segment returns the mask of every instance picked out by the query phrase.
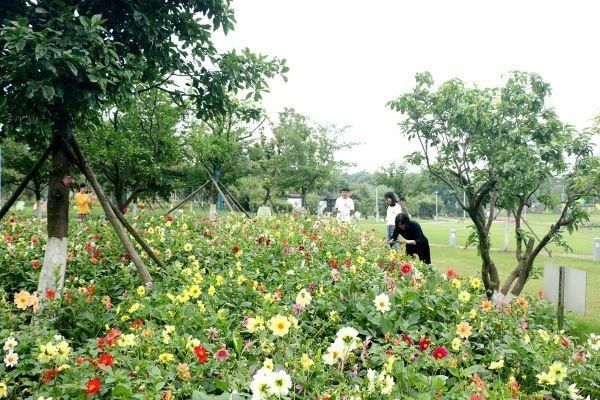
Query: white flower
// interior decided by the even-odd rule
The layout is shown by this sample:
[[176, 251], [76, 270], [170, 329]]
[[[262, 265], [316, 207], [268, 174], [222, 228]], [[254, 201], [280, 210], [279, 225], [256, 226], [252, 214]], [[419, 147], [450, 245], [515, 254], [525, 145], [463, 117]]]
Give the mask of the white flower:
[[5, 356], [4, 361], [6, 367], [14, 367], [19, 364], [18, 363], [19, 357], [17, 353], [9, 353]]
[[593, 333], [589, 335], [588, 341], [588, 345], [589, 345], [591, 350], [596, 351], [600, 350], [600, 335], [597, 335]]
[[575, 383], [568, 387], [567, 391], [570, 399], [574, 400], [578, 400], [583, 399], [583, 396], [579, 395], [580, 389], [577, 388]]
[[292, 382], [290, 376], [284, 371], [282, 370], [277, 372], [273, 372], [270, 376], [270, 389], [273, 394], [279, 397], [286, 396], [289, 392], [292, 386]]
[[378, 379], [380, 383], [380, 390], [381, 394], [386, 395], [390, 394], [392, 392], [394, 385], [394, 381], [393, 377], [386, 375], [382, 373], [382, 374], [379, 375]]
[[386, 293], [381, 293], [375, 298], [374, 302], [377, 310], [383, 313], [390, 310], [390, 303], [389, 298]]
[[356, 339], [358, 336], [358, 332], [355, 328], [349, 327], [345, 327], [341, 329], [337, 332], [336, 336], [341, 339], [345, 342], [350, 339]]
[[375, 388], [374, 387], [376, 376], [376, 372], [373, 370], [369, 368], [367, 371], [367, 378], [369, 383], [368, 388], [369, 391], [371, 391]]
[[270, 376], [272, 373], [271, 371], [265, 368], [259, 369], [254, 376], [250, 386], [252, 393], [252, 400], [262, 400], [268, 397], [271, 392], [270, 385]]
[[15, 347], [18, 345], [18, 341], [13, 337], [11, 336], [5, 341], [3, 349], [8, 352], [10, 353], [14, 352]]
[[296, 304], [303, 305], [305, 306], [310, 304], [312, 297], [310, 293], [305, 289], [302, 289], [298, 294], [296, 297]]

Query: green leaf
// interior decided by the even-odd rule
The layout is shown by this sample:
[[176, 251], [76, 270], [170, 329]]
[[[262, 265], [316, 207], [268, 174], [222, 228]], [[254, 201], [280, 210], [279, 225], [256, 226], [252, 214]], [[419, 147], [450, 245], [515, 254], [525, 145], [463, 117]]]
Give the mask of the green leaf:
[[55, 91], [53, 87], [51, 86], [42, 86], [41, 91], [42, 89], [42, 94], [45, 100], [49, 102], [52, 101], [53, 98], [55, 94]]

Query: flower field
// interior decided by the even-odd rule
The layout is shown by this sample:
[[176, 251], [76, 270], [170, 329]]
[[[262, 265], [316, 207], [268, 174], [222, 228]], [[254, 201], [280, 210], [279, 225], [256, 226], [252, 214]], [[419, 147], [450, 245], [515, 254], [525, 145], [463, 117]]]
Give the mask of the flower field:
[[460, 277], [450, 270], [445, 274], [384, 248], [380, 238], [351, 226], [300, 216], [287, 216], [253, 220], [232, 216], [217, 221], [177, 215], [169, 218], [141, 215], [134, 223], [168, 266], [166, 271], [153, 269], [154, 285], [141, 287], [133, 266], [106, 222], [72, 223], [65, 292], [35, 293], [44, 247], [44, 222], [15, 217], [2, 221], [0, 255], [0, 399], [164, 399], [376, 399], [577, 399], [600, 398], [600, 335], [579, 342], [566, 332], [555, 332], [554, 310], [540, 299], [522, 298], [494, 303], [487, 299], [479, 277]]

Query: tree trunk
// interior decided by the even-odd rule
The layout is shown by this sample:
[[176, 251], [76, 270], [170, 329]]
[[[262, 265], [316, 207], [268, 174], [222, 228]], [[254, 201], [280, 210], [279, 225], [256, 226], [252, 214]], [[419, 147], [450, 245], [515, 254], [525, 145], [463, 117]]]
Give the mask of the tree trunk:
[[33, 180], [34, 188], [34, 192], [36, 203], [36, 210], [34, 215], [38, 218], [42, 216], [41, 208], [42, 198], [42, 191], [41, 184], [38, 180]]
[[499, 290], [500, 282], [498, 272], [494, 262], [491, 258], [490, 253], [489, 231], [486, 228], [486, 220], [482, 206], [477, 210], [468, 210], [469, 214], [475, 225], [477, 232], [479, 244], [478, 248], [482, 263], [481, 271], [483, 281], [489, 297]]
[[[48, 289], [53, 289], [59, 296], [64, 284], [64, 277], [66, 268], [69, 206], [69, 187], [63, 184], [63, 177], [69, 175], [71, 170], [71, 162], [64, 149], [63, 142], [57, 141], [51, 153], [51, 164], [49, 170], [49, 180], [47, 214], [47, 228], [48, 236], [44, 259], [38, 285], [38, 292], [43, 294]], [[71, 124], [65, 120], [60, 119], [55, 122], [53, 128], [53, 137], [62, 138], [67, 144], [71, 134]]]

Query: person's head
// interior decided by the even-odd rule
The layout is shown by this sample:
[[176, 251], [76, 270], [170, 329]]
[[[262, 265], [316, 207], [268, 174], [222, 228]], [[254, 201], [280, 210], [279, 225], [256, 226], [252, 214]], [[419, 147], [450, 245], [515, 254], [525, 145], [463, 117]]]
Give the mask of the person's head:
[[392, 206], [392, 207], [396, 205], [397, 201], [395, 196], [393, 192], [387, 192], [386, 194], [385, 192], [384, 198], [387, 205]]
[[408, 223], [410, 222], [410, 218], [408, 214], [406, 213], [401, 213], [397, 215], [395, 219], [395, 226], [401, 230], [406, 230], [407, 228]]
[[85, 183], [81, 183], [79, 186], [79, 191], [82, 193], [87, 193], [88, 189], [87, 191], [87, 185]]
[[341, 189], [342, 197], [345, 199], [347, 199], [349, 196], [350, 191], [349, 190], [347, 187], [345, 187]]

